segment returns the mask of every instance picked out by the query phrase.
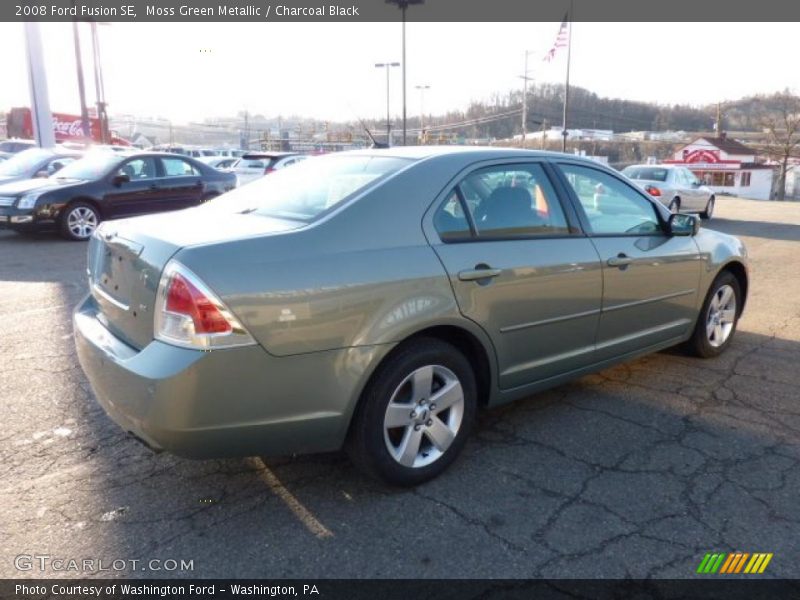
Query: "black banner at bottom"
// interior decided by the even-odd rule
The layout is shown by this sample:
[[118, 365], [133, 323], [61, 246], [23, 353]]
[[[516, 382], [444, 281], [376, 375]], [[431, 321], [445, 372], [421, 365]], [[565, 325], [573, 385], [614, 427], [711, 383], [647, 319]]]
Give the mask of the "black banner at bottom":
[[223, 600], [247, 598], [304, 598], [308, 600], [433, 600], [492, 599], [508, 600], [637, 599], [713, 599], [726, 600], [783, 599], [800, 598], [800, 580], [759, 580], [731, 577], [727, 579], [647, 580], [443, 580], [384, 579], [366, 580], [204, 580], [161, 579], [139, 580], [107, 579], [0, 579], [0, 599], [5, 600], [83, 600], [88, 599], [111, 600]]

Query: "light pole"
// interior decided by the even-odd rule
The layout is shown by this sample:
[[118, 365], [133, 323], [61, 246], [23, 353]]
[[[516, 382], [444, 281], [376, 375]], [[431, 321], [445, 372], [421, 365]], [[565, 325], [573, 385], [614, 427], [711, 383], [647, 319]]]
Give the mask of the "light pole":
[[430, 89], [430, 85], [424, 84], [426, 85], [416, 85], [415, 88], [420, 91], [420, 141], [424, 140], [425, 129], [424, 124], [424, 94], [426, 90]]
[[387, 105], [387, 123], [386, 127], [387, 135], [387, 145], [391, 147], [391, 130], [390, 107], [390, 68], [400, 66], [400, 63], [396, 62], [387, 62], [383, 63], [375, 63], [376, 68], [386, 68], [386, 83]]
[[414, 5], [423, 4], [425, 0], [386, 0], [386, 3], [397, 5], [402, 14], [402, 88], [403, 106], [402, 110], [403, 114], [403, 145], [406, 145], [407, 130], [406, 105], [406, 17], [406, 11], [409, 5]]

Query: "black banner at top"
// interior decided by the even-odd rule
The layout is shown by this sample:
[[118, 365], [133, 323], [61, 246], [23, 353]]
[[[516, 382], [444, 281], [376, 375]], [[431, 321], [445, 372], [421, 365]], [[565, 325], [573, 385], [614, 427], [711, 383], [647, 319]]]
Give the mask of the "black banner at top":
[[374, 22], [399, 21], [403, 16], [399, 6], [405, 6], [405, 20], [424, 22], [545, 22], [562, 21], [566, 10], [572, 6], [572, 20], [578, 22], [743, 22], [800, 21], [800, 2], [783, 0], [760, 0], [756, 3], [724, 0], [503, 0], [286, 0], [282, 3], [266, 0], [40, 0], [3, 0], [0, 4], [0, 21], [53, 21], [94, 20], [108, 22]]

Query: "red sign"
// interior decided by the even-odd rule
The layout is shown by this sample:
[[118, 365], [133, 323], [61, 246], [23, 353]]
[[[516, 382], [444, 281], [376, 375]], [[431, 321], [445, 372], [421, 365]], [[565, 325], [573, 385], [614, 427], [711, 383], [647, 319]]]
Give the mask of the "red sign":
[[[57, 142], [73, 141], [78, 142], [85, 141], [102, 142], [100, 118], [89, 117], [89, 135], [84, 132], [81, 116], [54, 112], [52, 114], [55, 137]], [[8, 116], [8, 136], [28, 139], [32, 139], [34, 135], [31, 112], [29, 108], [12, 108]], [[119, 137], [112, 131], [110, 143], [114, 145], [132, 145], [128, 141]]]
[[696, 149], [691, 151], [687, 150], [683, 150], [683, 163], [716, 163], [720, 162], [719, 150]]

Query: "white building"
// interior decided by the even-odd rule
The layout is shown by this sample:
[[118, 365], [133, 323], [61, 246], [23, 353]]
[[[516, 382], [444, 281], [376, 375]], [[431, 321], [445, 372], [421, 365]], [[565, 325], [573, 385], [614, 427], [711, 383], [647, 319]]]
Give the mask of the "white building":
[[756, 151], [734, 140], [727, 138], [724, 133], [721, 137], [703, 137], [695, 140], [675, 152], [672, 159], [663, 161], [668, 164], [678, 164], [688, 168], [717, 193], [729, 194], [745, 198], [767, 200], [771, 198], [774, 170], [772, 166], [756, 162]]

